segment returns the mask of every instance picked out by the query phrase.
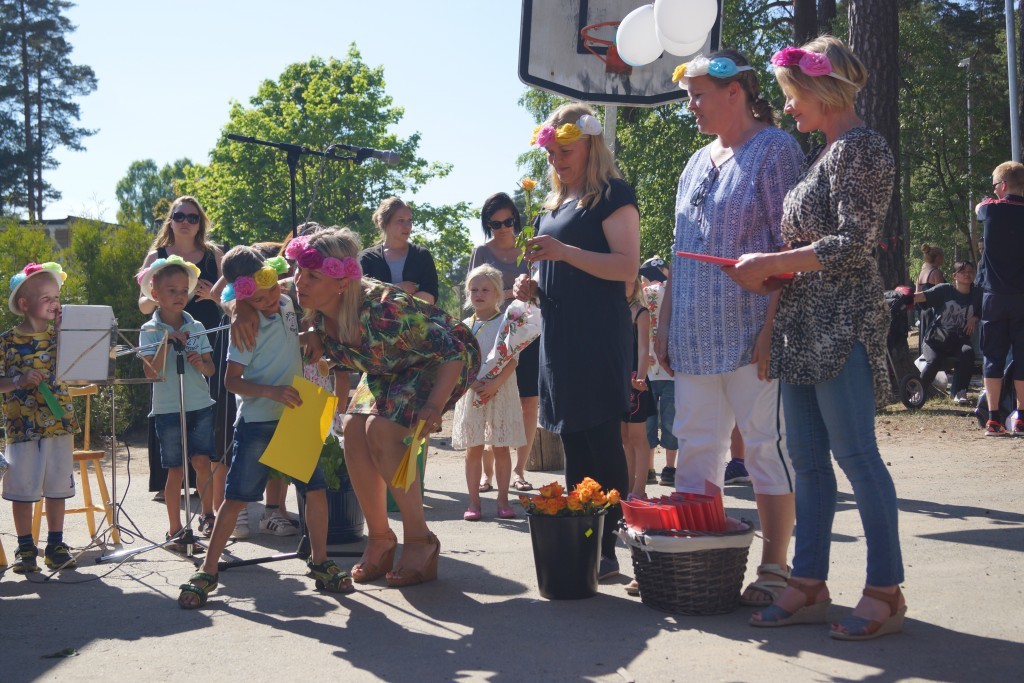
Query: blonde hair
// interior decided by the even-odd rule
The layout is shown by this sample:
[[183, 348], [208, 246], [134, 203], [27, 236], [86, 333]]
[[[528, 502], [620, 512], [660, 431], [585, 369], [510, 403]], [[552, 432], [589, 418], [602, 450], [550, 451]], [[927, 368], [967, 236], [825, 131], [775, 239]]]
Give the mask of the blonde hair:
[[472, 309], [472, 305], [470, 299], [470, 288], [472, 281], [479, 278], [483, 278], [489, 281], [495, 288], [498, 295], [498, 299], [496, 303], [495, 310], [499, 310], [504, 297], [504, 283], [502, 273], [496, 268], [489, 264], [484, 264], [473, 269], [467, 274], [465, 283], [466, 309]]
[[[610, 179], [621, 177], [602, 135], [588, 135], [584, 138], [589, 142], [589, 152], [582, 193], [577, 204], [579, 208], [592, 208], [601, 200], [602, 194], [610, 193]], [[557, 108], [542, 125], [557, 128], [568, 123], [576, 124], [580, 117], [584, 115], [594, 116], [593, 110], [584, 103], [570, 103]], [[554, 168], [548, 169], [552, 191], [545, 199], [543, 208], [553, 210], [562, 205], [569, 197], [569, 189], [560, 182]]]
[[199, 226], [194, 238], [194, 245], [205, 253], [209, 247], [207, 237], [210, 227], [210, 222], [202, 206], [195, 197], [186, 195], [175, 199], [170, 208], [158, 233], [151, 246], [152, 251], [175, 244], [174, 234], [171, 227], [172, 215], [180, 209], [183, 204], [190, 203], [195, 207], [200, 217]]
[[[358, 260], [361, 245], [357, 234], [347, 227], [331, 227], [316, 232], [309, 237], [308, 246], [314, 248], [326, 257], [332, 257], [342, 260], [348, 257]], [[339, 342], [348, 345], [356, 343], [360, 339], [359, 311], [364, 295], [364, 285], [362, 281], [358, 283], [352, 282], [341, 295], [336, 317]], [[310, 323], [315, 315], [315, 311], [304, 308], [304, 324]]]
[[863, 63], [843, 42], [831, 35], [822, 35], [802, 46], [802, 50], [824, 54], [829, 58], [833, 72], [848, 79], [850, 83], [828, 76], [813, 77], [803, 73], [799, 67], [775, 66], [776, 78], [784, 92], [802, 91], [810, 94], [820, 100], [826, 113], [832, 113], [853, 108], [856, 95], [867, 83], [868, 73]]
[[404, 201], [394, 195], [383, 199], [372, 215], [372, 220], [375, 226], [380, 233], [382, 242], [384, 238], [384, 228], [392, 219], [397, 211], [403, 208], [412, 210]]
[[926, 242], [921, 245], [921, 251], [925, 262], [929, 264], [934, 264], [937, 258], [944, 257], [944, 252], [941, 247], [927, 244]]
[[1013, 161], [1008, 161], [1000, 164], [993, 170], [993, 178], [998, 182], [1006, 182], [1007, 190], [1014, 194], [1020, 194], [1024, 187], [1024, 164]]

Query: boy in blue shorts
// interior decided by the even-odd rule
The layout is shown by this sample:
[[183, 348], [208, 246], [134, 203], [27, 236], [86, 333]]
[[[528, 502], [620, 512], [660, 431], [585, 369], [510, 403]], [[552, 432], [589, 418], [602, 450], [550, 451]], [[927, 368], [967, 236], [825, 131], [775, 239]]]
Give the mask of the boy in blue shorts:
[[75, 563], [63, 538], [65, 500], [74, 496], [73, 457], [73, 434], [79, 430], [66, 385], [56, 382], [56, 327], [59, 323], [61, 286], [67, 277], [58, 263], [49, 262], [41, 264], [31, 263], [10, 279], [9, 311], [24, 318], [21, 323], [0, 335], [0, 393], [4, 394], [3, 408], [7, 440], [8, 471], [3, 480], [3, 498], [12, 502], [18, 545], [13, 572], [22, 574], [40, 571], [37, 564], [38, 550], [32, 536], [33, 504], [45, 496], [48, 534], [44, 555], [47, 567], [54, 569], [74, 569]]
[[[281, 256], [267, 260], [252, 247], [240, 246], [227, 251], [222, 260], [223, 277], [229, 282], [222, 295], [222, 301], [245, 301], [258, 313], [259, 321], [254, 349], [245, 352], [232, 342], [229, 347], [224, 386], [238, 397], [239, 403], [233, 441], [233, 458], [228, 472], [225, 499], [218, 513], [203, 566], [182, 586], [178, 601], [183, 609], [193, 609], [203, 606], [218, 583], [218, 562], [241, 509], [248, 503], [262, 500], [270, 468], [259, 462], [275, 431], [284, 408], [301, 405], [299, 394], [291, 385], [294, 376], [302, 376], [297, 317], [289, 297], [283, 296], [277, 281], [278, 274], [287, 270], [287, 264]], [[296, 481], [296, 489], [305, 494], [305, 515], [311, 550], [307, 565], [318, 586], [332, 592], [346, 593], [354, 590], [351, 577], [328, 558], [326, 549], [327, 519], [326, 481], [319, 463], [307, 484]]]
[[[173, 342], [183, 348], [187, 360], [183, 376], [188, 458], [197, 476], [196, 488], [200, 492], [202, 515], [198, 530], [207, 537], [211, 534], [214, 522], [211, 469], [211, 456], [214, 452], [213, 436], [214, 419], [213, 404], [206, 378], [212, 376], [215, 371], [205, 327], [184, 310], [198, 284], [199, 267], [175, 254], [155, 261], [137, 277], [143, 295], [159, 304], [151, 319], [141, 327], [140, 346], [145, 347], [161, 342], [166, 331], [169, 346]], [[151, 414], [160, 448], [161, 465], [167, 472], [165, 496], [169, 527], [165, 537], [170, 543], [168, 548], [182, 553], [187, 550], [186, 542], [178, 538], [183, 531], [179, 502], [183, 472], [179, 385], [173, 362], [167, 370], [167, 345], [159, 348], [146, 348], [141, 352], [146, 378], [161, 380], [153, 384]]]

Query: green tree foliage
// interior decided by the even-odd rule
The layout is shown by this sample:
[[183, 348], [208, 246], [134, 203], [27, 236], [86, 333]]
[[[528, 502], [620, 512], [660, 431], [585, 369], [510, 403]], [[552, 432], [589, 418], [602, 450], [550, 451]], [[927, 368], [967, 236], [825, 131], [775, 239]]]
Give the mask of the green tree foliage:
[[[61, 147], [77, 150], [85, 149], [81, 140], [95, 132], [78, 126], [80, 110], [75, 98], [90, 94], [96, 87], [96, 76], [90, 67], [73, 63], [71, 59], [72, 48], [66, 37], [76, 28], [64, 14], [73, 4], [64, 0], [1, 0], [0, 6], [0, 112], [0, 155], [7, 167], [0, 174], [0, 213], [7, 207], [25, 207], [30, 220], [41, 219], [45, 200], [60, 198], [60, 193], [43, 180], [43, 171], [57, 166], [53, 151]], [[12, 133], [16, 121], [18, 136]]]
[[119, 207], [117, 215], [118, 222], [124, 225], [131, 223], [139, 223], [152, 230], [155, 221], [162, 220], [174, 199], [182, 194], [179, 185], [185, 176], [185, 169], [193, 164], [188, 158], [183, 158], [159, 168], [152, 159], [148, 159], [132, 162], [125, 175], [117, 184], [115, 192]]
[[397, 151], [402, 161], [395, 167], [371, 160], [363, 164], [305, 156], [300, 161], [297, 183], [299, 222], [307, 218], [323, 223], [347, 225], [363, 234], [364, 244], [375, 240], [370, 215], [384, 197], [410, 195], [430, 179], [445, 176], [451, 169], [449, 164], [428, 162], [416, 155], [420, 136], [416, 133], [403, 140], [388, 131], [405, 113], [386, 92], [383, 69], [368, 67], [353, 44], [345, 60], [316, 58], [287, 67], [276, 81], [265, 80], [247, 104], [233, 103], [222, 135], [212, 151], [210, 165], [187, 167], [181, 189], [198, 197], [210, 213], [216, 235], [230, 244], [282, 238], [291, 228], [288, 172], [285, 153], [268, 147], [228, 140], [227, 133], [325, 150], [332, 143]]
[[454, 205], [435, 207], [428, 204], [412, 204], [414, 219], [419, 226], [424, 227], [429, 238], [424, 238], [422, 231], [414, 236], [413, 241], [429, 249], [434, 260], [439, 280], [439, 297], [437, 305], [455, 317], [461, 319], [462, 292], [472, 247], [466, 223], [479, 215], [467, 202], [461, 202]]

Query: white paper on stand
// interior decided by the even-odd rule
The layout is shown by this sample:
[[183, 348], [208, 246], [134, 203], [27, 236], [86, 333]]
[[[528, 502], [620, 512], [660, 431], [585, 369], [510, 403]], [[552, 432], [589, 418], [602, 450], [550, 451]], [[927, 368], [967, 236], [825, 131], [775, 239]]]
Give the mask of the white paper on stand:
[[57, 381], [74, 383], [106, 381], [111, 378], [111, 330], [116, 327], [116, 320], [111, 306], [91, 305], [64, 305], [62, 309], [61, 324], [58, 331]]

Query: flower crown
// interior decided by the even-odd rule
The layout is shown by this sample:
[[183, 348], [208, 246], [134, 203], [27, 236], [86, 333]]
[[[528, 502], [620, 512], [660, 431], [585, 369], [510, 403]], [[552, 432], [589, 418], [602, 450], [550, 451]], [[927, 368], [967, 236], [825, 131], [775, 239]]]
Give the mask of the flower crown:
[[169, 255], [168, 257], [156, 259], [147, 269], [140, 271], [136, 277], [137, 281], [141, 286], [143, 282], [148, 280], [151, 275], [166, 267], [177, 266], [184, 268], [187, 273], [191, 273], [197, 278], [201, 275], [200, 270], [198, 266], [191, 262], [184, 259], [180, 256], [176, 255]]
[[246, 275], [237, 277], [234, 282], [226, 285], [221, 294], [221, 301], [225, 303], [234, 300], [244, 300], [254, 295], [258, 289], [268, 289], [274, 286], [278, 280], [278, 276], [288, 272], [288, 263], [282, 256], [276, 256], [265, 260], [263, 267], [251, 276]]
[[344, 279], [357, 280], [362, 277], [362, 270], [357, 260], [351, 256], [340, 259], [333, 257], [326, 257], [314, 247], [309, 246], [309, 236], [301, 236], [290, 241], [285, 250], [285, 256], [289, 259], [295, 261], [300, 268], [311, 270], [316, 270], [333, 279]]
[[61, 264], [54, 262], [47, 262], [40, 264], [34, 263], [29, 263], [18, 273], [11, 277], [10, 282], [10, 288], [12, 292], [18, 288], [28, 277], [42, 271], [46, 271], [62, 286], [63, 282], [67, 280], [67, 275], [62, 269]]
[[709, 59], [699, 53], [689, 61], [676, 67], [672, 76], [672, 81], [678, 83], [680, 88], [686, 88], [681, 80], [707, 75], [721, 79], [728, 78], [745, 71], [753, 71], [753, 67], [746, 65], [740, 66], [731, 58], [722, 56]]
[[583, 135], [589, 135], [594, 136], [599, 135], [604, 131], [601, 123], [593, 115], [583, 114], [576, 123], [566, 123], [556, 129], [552, 126], [548, 125], [537, 126], [534, 130], [529, 144], [541, 148], [545, 147], [553, 141], [560, 145], [568, 145], [579, 139]]
[[849, 84], [857, 88], [858, 86], [847, 78], [835, 72], [827, 54], [809, 51], [799, 48], [788, 46], [775, 53], [770, 60], [771, 64], [776, 67], [797, 67], [806, 75], [812, 77], [828, 76]]

